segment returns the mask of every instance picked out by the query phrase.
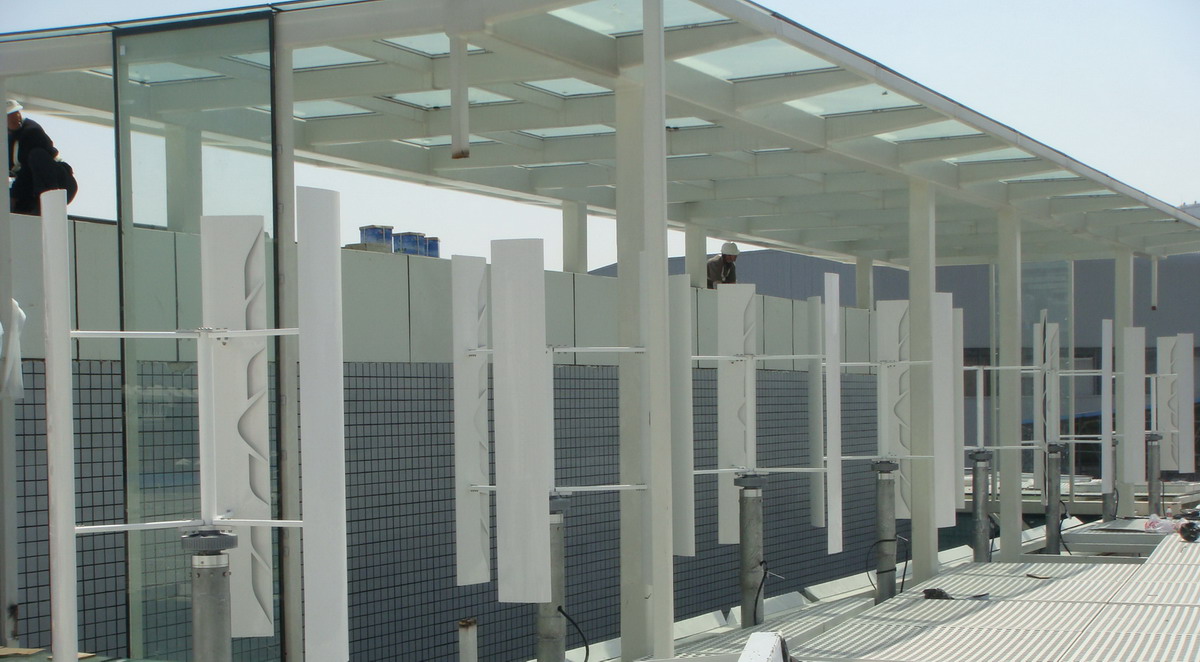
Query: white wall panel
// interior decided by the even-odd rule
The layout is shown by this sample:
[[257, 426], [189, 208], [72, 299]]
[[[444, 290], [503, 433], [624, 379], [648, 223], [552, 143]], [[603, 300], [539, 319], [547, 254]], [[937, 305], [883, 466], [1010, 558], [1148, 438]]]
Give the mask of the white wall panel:
[[[808, 442], [807, 467], [824, 469], [825, 444], [824, 423], [824, 367], [821, 358], [796, 361], [797, 368], [807, 371], [808, 418], [807, 438]], [[823, 332], [823, 303], [821, 297], [813, 296], [802, 304], [795, 305], [797, 347], [802, 347], [805, 354], [822, 355], [824, 351]], [[810, 520], [813, 526], [824, 527], [826, 522], [825, 477], [824, 473], [811, 473], [808, 480], [810, 511]]]
[[551, 599], [548, 495], [553, 486], [553, 442], [552, 361], [546, 346], [545, 297], [542, 239], [492, 241], [492, 319], [495, 438], [498, 586], [498, 599], [503, 602], [546, 603]]
[[[565, 347], [577, 346], [575, 338], [574, 306], [574, 274], [552, 271], [546, 271], [545, 275], [547, 336], [548, 345]], [[575, 353], [557, 353], [553, 357], [554, 363], [569, 364], [575, 362]]]
[[911, 374], [908, 314], [909, 306], [906, 300], [885, 300], [876, 302], [873, 324], [875, 335], [875, 357], [878, 362], [876, 399], [878, 444], [877, 451], [880, 455], [896, 458], [900, 466], [896, 489], [896, 518], [911, 519], [911, 478], [912, 460], [906, 459], [912, 455], [910, 431], [911, 413], [910, 382]]
[[[212, 392], [214, 421], [199, 420], [201, 427], [212, 425], [217, 467], [201, 467], [202, 481], [215, 481], [216, 516], [260, 520], [271, 519], [271, 492], [267, 342], [267, 338], [235, 338], [212, 345], [212, 368], [201, 363], [197, 370], [211, 370], [211, 383], [218, 386]], [[242, 330], [267, 328], [267, 284], [263, 219], [257, 216], [201, 217], [201, 266], [202, 326], [217, 329]], [[232, 632], [234, 637], [268, 637], [274, 635], [274, 608], [272, 535], [269, 527], [240, 528], [238, 547], [229, 551], [231, 572], [241, 580], [231, 583]]]
[[[871, 333], [871, 316], [869, 310], [854, 308], [843, 308], [844, 330], [844, 338], [843, 357], [846, 362], [863, 363], [871, 361], [872, 350]], [[852, 374], [869, 374], [873, 371], [868, 366], [852, 366], [846, 368], [845, 372]]]
[[1180, 464], [1179, 471], [1186, 473], [1195, 472], [1195, 442], [1194, 419], [1195, 386], [1194, 365], [1194, 333], [1182, 333], [1177, 336], [1174, 354], [1174, 372], [1176, 376], [1176, 392], [1178, 404], [1178, 414], [1177, 427]]
[[671, 387], [672, 484], [673, 542], [674, 553], [679, 556], [695, 556], [695, 502], [694, 443], [692, 377], [692, 356], [694, 320], [692, 314], [693, 292], [688, 274], [669, 276], [669, 317], [671, 341], [670, 353]]
[[[125, 305], [130, 329], [142, 331], [173, 331], [178, 329], [176, 310], [176, 274], [174, 234], [166, 231], [135, 228], [125, 238], [124, 249], [137, 256], [127, 280], [132, 296], [126, 298]], [[160, 360], [173, 361], [178, 359], [176, 341], [154, 340], [135, 340], [138, 360], [147, 361]], [[193, 303], [199, 308], [198, 294]]]
[[[954, 458], [956, 458], [956, 475], [962, 477], [965, 460], [966, 433], [965, 426], [965, 405], [964, 338], [964, 318], [962, 308], [953, 308], [954, 340], [952, 359], [952, 370], [954, 378], [954, 410], [955, 414], [954, 425]], [[960, 482], [954, 491], [956, 509], [965, 509], [965, 492]]]
[[1159, 432], [1163, 437], [1161, 444], [1161, 468], [1166, 471], [1194, 472], [1194, 431], [1192, 427], [1194, 419], [1194, 407], [1192, 363], [1193, 351], [1191, 333], [1157, 338], [1157, 367], [1158, 380], [1155, 405]]
[[841, 399], [841, 367], [838, 359], [842, 354], [842, 337], [839, 289], [839, 280], [837, 274], [827, 273], [824, 280], [824, 291], [823, 332], [826, 361], [825, 368], [826, 471], [827, 501], [827, 553], [832, 554], [840, 553], [843, 549], [842, 476], [842, 422]]
[[[718, 297], [717, 290], [703, 289], [696, 289], [696, 337], [697, 355], [711, 356], [719, 354], [718, 349]], [[708, 368], [714, 368], [718, 365], [713, 361], [701, 361], [696, 363], [697, 367]]]
[[485, 492], [473, 490], [472, 485], [490, 485], [489, 462], [489, 412], [488, 381], [489, 355], [482, 353], [468, 355], [469, 351], [489, 346], [490, 313], [488, 306], [490, 301], [486, 261], [480, 257], [454, 256], [452, 260], [452, 289], [454, 400], [456, 552], [457, 586], [490, 582], [490, 496]]
[[407, 257], [359, 250], [342, 250], [342, 293], [346, 319], [350, 320], [345, 329], [344, 356], [347, 361], [387, 361], [406, 362], [410, 360], [409, 304], [410, 298]]
[[[609, 347], [618, 345], [617, 280], [613, 278], [581, 274], [574, 274], [575, 297], [573, 301], [576, 346]], [[587, 365], [616, 365], [618, 355], [596, 353], [576, 353], [576, 363]]]
[[[794, 350], [793, 317], [793, 304], [791, 300], [772, 297], [762, 297], [762, 353], [770, 355], [788, 355], [798, 353]], [[790, 360], [771, 360], [760, 362], [760, 368], [778, 370], [793, 370], [794, 361]]]
[[[719, 360], [717, 370], [718, 468], [756, 467], [756, 360]], [[756, 355], [759, 332], [758, 298], [753, 285], [723, 285], [717, 289], [718, 308], [717, 319], [717, 354], [721, 356]], [[740, 541], [738, 494], [734, 481], [736, 475], [727, 472], [718, 475], [718, 542], [722, 544], [736, 544]]]
[[1121, 374], [1119, 380], [1118, 423], [1121, 436], [1118, 448], [1123, 460], [1121, 468], [1122, 473], [1118, 480], [1132, 484], [1146, 481], [1145, 444], [1146, 377], [1145, 368], [1145, 333], [1142, 327], [1126, 327], [1123, 331], [1122, 354], [1120, 358]]
[[1115, 459], [1113, 451], [1114, 415], [1114, 355], [1113, 321], [1105, 318], [1101, 325], [1101, 432], [1101, 473], [1102, 493], [1113, 493], [1115, 478]]
[[[76, 328], [87, 330], [116, 330], [120, 328], [119, 282], [118, 276], [119, 268], [116, 224], [74, 222], [74, 261], [76, 293]], [[120, 358], [120, 341], [116, 339], [78, 341], [78, 356], [83, 359], [101, 359], [116, 360]]]
[[22, 335], [22, 355], [27, 358], [41, 358], [45, 357], [42, 253], [42, 229], [38, 218], [23, 215], [9, 214], [13, 249], [11, 253], [12, 265], [12, 298], [16, 299], [27, 317]]
[[932, 301], [932, 345], [935, 349], [932, 356], [933, 421], [934, 489], [935, 526], [942, 528], [955, 526], [957, 497], [963, 493], [962, 455], [956, 450], [955, 410], [961, 411], [960, 400], [954, 390], [957, 384], [954, 356], [956, 352], [961, 358], [961, 351], [957, 351], [954, 339], [955, 333], [952, 294], [935, 292]]
[[[174, 236], [176, 295], [175, 299], [176, 313], [175, 329], [194, 329], [200, 327], [202, 318], [200, 236], [196, 234], [174, 233], [163, 233]], [[179, 361], [196, 361], [196, 343], [190, 340], [176, 341]]]
[[451, 358], [452, 335], [450, 306], [445, 296], [451, 289], [451, 277], [449, 260], [409, 256], [408, 260], [409, 270], [409, 304], [410, 354], [412, 362], [449, 362]]

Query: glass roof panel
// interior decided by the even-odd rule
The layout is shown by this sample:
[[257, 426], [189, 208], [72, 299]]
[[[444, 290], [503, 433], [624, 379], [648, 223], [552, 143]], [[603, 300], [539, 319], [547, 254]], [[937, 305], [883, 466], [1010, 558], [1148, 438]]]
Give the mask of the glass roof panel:
[[[598, 33], [609, 35], [615, 35], [640, 32], [643, 26], [641, 0], [597, 0], [595, 1], [549, 12], [562, 19]], [[667, 28], [716, 22], [730, 20], [723, 15], [712, 11], [687, 0], [664, 0], [664, 23]]]
[[298, 101], [294, 103], [294, 116], [301, 119], [315, 119], [333, 117], [372, 114], [370, 110], [344, 102], [333, 100], [315, 100], [313, 101]]
[[1066, 179], [1080, 179], [1077, 174], [1065, 171], [1055, 171], [1057, 172], [1042, 173], [1011, 178], [1003, 180], [1007, 183], [1016, 182], [1043, 181], [1048, 181]]
[[968, 163], [1032, 158], [1032, 155], [1018, 148], [1012, 147], [1005, 148], [945, 159], [948, 163]]
[[[424, 109], [448, 108], [451, 104], [451, 90], [430, 90], [428, 91], [389, 95], [388, 98], [409, 105]], [[468, 88], [468, 100], [471, 105], [482, 105], [498, 103], [511, 102], [513, 98], [476, 88]]]
[[586, 125], [566, 127], [554, 127], [538, 129], [527, 129], [522, 131], [522, 133], [545, 139], [546, 138], [576, 137], [580, 136], [603, 135], [615, 133], [615, 129], [609, 126], [601, 124], [594, 124], [592, 125]]
[[[297, 49], [293, 51], [293, 69], [298, 70], [366, 63], [376, 61], [372, 59], [330, 46], [317, 46]], [[248, 62], [265, 68], [269, 66], [269, 56], [267, 52], [258, 52], [234, 56], [232, 59]]]
[[975, 135], [982, 135], [980, 131], [955, 120], [947, 120], [945, 121], [886, 133], [878, 134], [876, 137], [895, 143], [904, 141], [956, 137]]
[[666, 127], [672, 130], [713, 127], [717, 125], [712, 122], [695, 117], [683, 117], [681, 118], [669, 118], [666, 122]]
[[[450, 44], [449, 37], [444, 33], [434, 33], [430, 34], [382, 39], [385, 43], [431, 57], [439, 57], [448, 55], [450, 51]], [[468, 44], [468, 52], [484, 52], [481, 48]]]
[[733, 80], [831, 68], [835, 66], [829, 62], [776, 39], [767, 39], [679, 59], [679, 63], [717, 78], [728, 80]]
[[597, 85], [575, 78], [561, 78], [524, 82], [527, 86], [562, 97], [569, 97], [608, 94], [612, 93], [611, 89]]
[[[450, 135], [440, 135], [436, 136], [419, 138], [411, 138], [396, 141], [396, 142], [407, 143], [427, 148], [432, 147], [449, 146], [452, 141]], [[474, 134], [469, 134], [469, 144], [479, 144], [496, 142], [494, 140]]]
[[577, 161], [573, 162], [558, 162], [538, 163], [534, 163], [518, 166], [527, 169], [549, 168], [573, 166], [590, 165], [586, 162]]
[[[205, 69], [168, 62], [159, 63], [143, 63], [131, 64], [129, 68], [129, 79], [134, 82], [148, 85], [219, 78], [224, 77], [220, 73]], [[108, 77], [112, 76], [111, 66], [90, 70]]]
[[906, 107], [918, 105], [915, 101], [884, 88], [875, 83], [785, 102], [790, 106], [813, 114], [822, 116]]

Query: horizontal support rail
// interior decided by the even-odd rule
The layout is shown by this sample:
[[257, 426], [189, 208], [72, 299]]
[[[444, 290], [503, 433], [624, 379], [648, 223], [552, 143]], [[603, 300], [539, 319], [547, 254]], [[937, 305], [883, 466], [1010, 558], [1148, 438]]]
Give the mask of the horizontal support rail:
[[280, 328], [278, 329], [263, 329], [241, 330], [214, 329], [164, 331], [117, 331], [95, 330], [74, 330], [69, 333], [71, 337], [77, 339], [197, 339], [203, 335], [215, 339], [269, 337], [295, 335], [299, 335], [299, 328]]

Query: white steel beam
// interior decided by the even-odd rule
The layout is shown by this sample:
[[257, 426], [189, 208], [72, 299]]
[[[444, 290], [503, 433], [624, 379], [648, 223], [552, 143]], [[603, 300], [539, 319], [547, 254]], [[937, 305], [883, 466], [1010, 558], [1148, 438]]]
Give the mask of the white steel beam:
[[489, 289], [484, 258], [455, 255], [452, 259], [452, 293], [454, 396], [456, 552], [456, 581], [459, 586], [491, 581], [490, 499], [487, 493], [471, 488], [489, 484], [488, 391], [488, 356], [471, 351], [489, 346]]
[[827, 554], [839, 554], [844, 547], [842, 482], [842, 417], [841, 394], [842, 320], [840, 302], [839, 279], [837, 273], [826, 273], [824, 279], [823, 332], [823, 352], [825, 359], [824, 407], [826, 428], [825, 447], [826, 518]]
[[[1133, 254], [1129, 250], [1114, 256], [1114, 360], [1120, 366], [1124, 365], [1126, 354], [1125, 348], [1127, 336], [1124, 330], [1133, 326], [1134, 284]], [[1123, 369], [1117, 371], [1114, 389], [1114, 404], [1118, 437], [1118, 450], [1115, 454], [1115, 489], [1118, 506], [1117, 517], [1133, 516], [1134, 512], [1135, 493], [1133, 484], [1129, 479], [1129, 472], [1124, 466], [1127, 456], [1124, 445], [1126, 441], [1123, 437], [1125, 416], [1122, 410], [1126, 406]]]
[[[1013, 369], [1000, 370], [997, 414], [999, 430], [997, 444], [1004, 448], [997, 451], [1000, 487], [1001, 555], [1004, 559], [1015, 560], [1021, 548], [1021, 474], [1022, 462], [1021, 451], [1012, 448], [1021, 444], [1022, 397], [1020, 373]], [[996, 277], [998, 282], [997, 320], [999, 347], [999, 365], [1005, 367], [1020, 366], [1022, 352], [1021, 329], [1021, 262], [1022, 240], [1020, 219], [1014, 212], [1003, 210], [998, 215], [998, 248]]]
[[1120, 435], [1119, 453], [1120, 459], [1118, 481], [1130, 485], [1129, 494], [1131, 498], [1134, 494], [1133, 485], [1146, 480], [1145, 436], [1146, 428], [1145, 415], [1146, 407], [1145, 334], [1144, 327], [1125, 327], [1120, 334], [1121, 343], [1119, 352], [1121, 369], [1117, 378], [1117, 388], [1119, 395], [1117, 417]]
[[[825, 441], [824, 368], [822, 359], [814, 359], [804, 362], [807, 373], [808, 417], [808, 467], [824, 470], [827, 453]], [[825, 352], [823, 310], [823, 301], [821, 296], [812, 296], [805, 303], [805, 319], [807, 323], [804, 332], [806, 353], [820, 357]], [[809, 477], [810, 520], [813, 526], [826, 527], [826, 482], [824, 473], [811, 473]]]
[[336, 192], [302, 187], [297, 188], [298, 301], [300, 380], [300, 401], [310, 404], [300, 409], [303, 494], [304, 616], [304, 647], [306, 659], [334, 662], [348, 662], [350, 656], [345, 467], [342, 305], [339, 196]]
[[1113, 320], [1104, 319], [1101, 328], [1101, 380], [1100, 389], [1101, 487], [1102, 494], [1112, 494], [1115, 488], [1115, 459], [1113, 451], [1114, 377], [1113, 361], [1114, 345]]
[[[15, 429], [15, 408], [11, 391], [3, 388], [6, 372], [0, 369], [0, 646], [20, 647], [18, 617], [20, 604], [18, 562], [19, 554], [18, 543], [17, 460]], [[0, 341], [5, 333], [16, 333], [11, 303], [14, 299], [12, 219], [7, 206], [0, 209], [0, 332]], [[6, 342], [0, 348], [0, 357], [7, 361], [15, 361], [17, 357], [9, 356], [10, 343]], [[7, 99], [7, 81], [0, 75], [0, 99]], [[21, 369], [19, 365], [15, 368], [19, 374]]]
[[671, 412], [673, 519], [674, 554], [681, 556], [696, 556], [695, 516], [695, 490], [692, 380], [693, 331], [692, 300], [694, 295], [687, 274], [669, 276], [669, 313], [671, 336], [670, 356]]
[[933, 360], [935, 271], [936, 263], [935, 237], [936, 233], [935, 193], [929, 183], [913, 179], [909, 191], [909, 334], [910, 356], [915, 363], [910, 371], [912, 452], [921, 458], [913, 462], [912, 479], [912, 547], [914, 579], [922, 582], [938, 573], [937, 522], [935, 518], [936, 486], [935, 462], [931, 459], [935, 454], [939, 425], [934, 399], [934, 369], [928, 362]]

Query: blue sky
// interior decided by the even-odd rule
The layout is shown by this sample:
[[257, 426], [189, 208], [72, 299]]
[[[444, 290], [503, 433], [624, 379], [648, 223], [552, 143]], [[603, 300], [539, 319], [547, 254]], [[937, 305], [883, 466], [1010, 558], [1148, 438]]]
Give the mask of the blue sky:
[[[976, 0], [863, 0], [839, 1], [765, 0], [762, 4], [949, 97], [1172, 205], [1200, 200], [1200, 97], [1200, 3], [1193, 0], [1079, 0], [984, 2]], [[260, 4], [223, 0], [122, 0], [100, 3], [89, 0], [45, 0], [22, 4], [20, 11], [6, 11], [0, 29], [6, 32], [41, 29]], [[498, 215], [506, 219], [507, 236], [546, 236], [548, 268], [560, 259], [556, 243], [561, 241], [557, 212], [373, 179], [371, 190], [387, 189], [386, 200], [402, 196], [417, 218], [425, 208], [445, 214], [446, 204], [461, 205], [461, 216]], [[300, 183], [338, 188], [362, 210], [344, 210], [344, 216], [365, 214], [361, 177], [326, 174], [299, 175]], [[615, 252], [609, 221], [593, 221], [591, 266], [607, 263]], [[480, 255], [478, 232], [465, 232], [460, 240], [443, 231], [444, 245]], [[682, 252], [682, 240], [672, 241], [674, 252]], [[349, 242], [356, 233], [350, 226], [344, 235]]]

